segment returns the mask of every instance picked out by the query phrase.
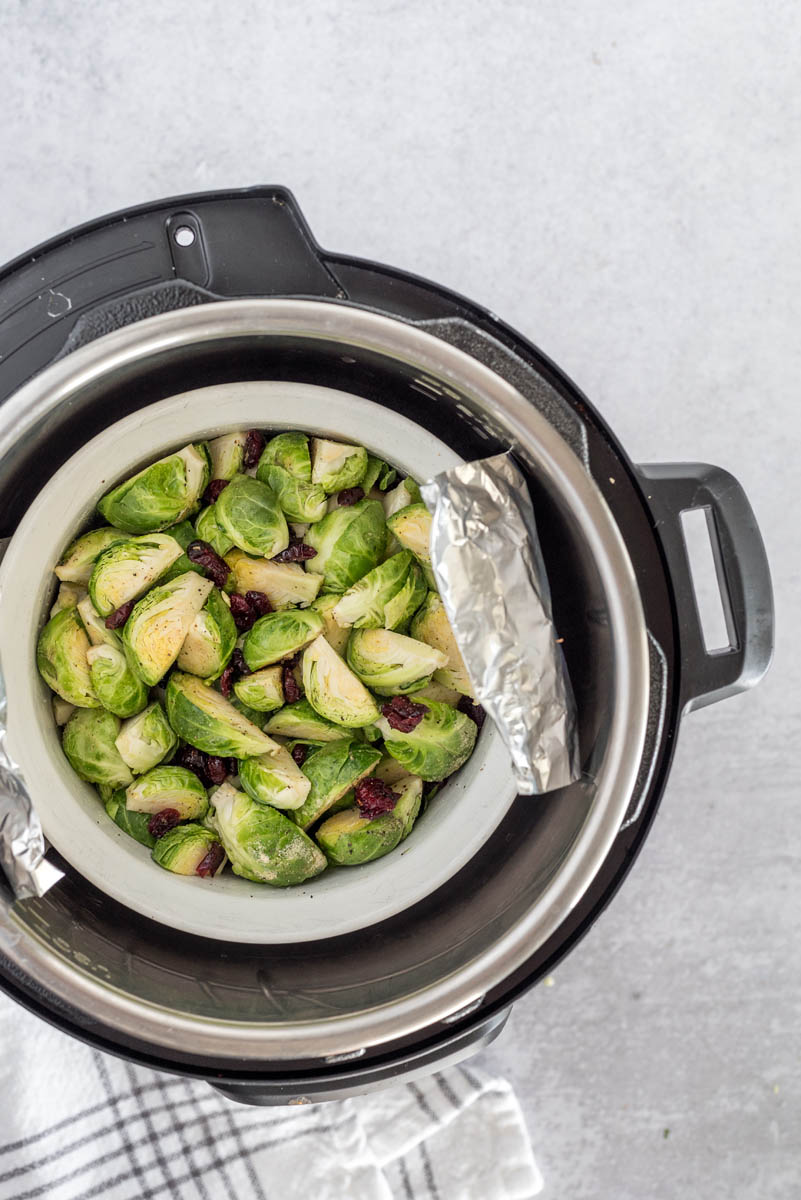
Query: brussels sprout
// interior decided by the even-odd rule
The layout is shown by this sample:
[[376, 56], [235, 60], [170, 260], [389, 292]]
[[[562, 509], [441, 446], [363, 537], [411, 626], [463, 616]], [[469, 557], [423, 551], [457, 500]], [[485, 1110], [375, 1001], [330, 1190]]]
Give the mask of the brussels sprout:
[[477, 737], [477, 727], [469, 717], [448, 705], [429, 700], [423, 703], [427, 711], [420, 723], [410, 732], [405, 733], [392, 728], [383, 716], [378, 723], [383, 733], [386, 751], [411, 773], [419, 776], [426, 781], [437, 781], [447, 778], [466, 762], [472, 752]]
[[430, 551], [431, 515], [423, 502], [410, 505], [396, 512], [387, 519], [387, 524], [391, 532], [400, 544], [414, 553], [422, 567], [429, 587], [436, 590], [436, 583], [431, 564]]
[[344, 592], [382, 560], [386, 546], [387, 532], [381, 505], [378, 501], [365, 499], [351, 506], [339, 507], [330, 513], [310, 529], [307, 535], [307, 543], [317, 551], [316, 556], [308, 560], [307, 572], [323, 575], [325, 591]]
[[434, 680], [445, 687], [454, 689], [460, 693], [473, 698], [474, 694], [472, 685], [441, 599], [437, 593], [429, 592], [424, 603], [412, 621], [410, 631], [413, 637], [434, 647], [442, 652], [447, 658], [446, 664], [434, 672]]
[[382, 499], [385, 515], [387, 520], [400, 510], [413, 504], [421, 502], [421, 494], [418, 484], [410, 477], [406, 477], [393, 489], [387, 492]]
[[338, 654], [332, 649], [321, 634], [304, 652], [302, 665], [304, 690], [311, 705], [320, 715], [336, 724], [348, 727], [358, 727], [374, 723], [378, 717], [378, 709], [371, 695]]
[[101, 709], [76, 709], [64, 728], [62, 743], [65, 754], [76, 773], [84, 780], [116, 786], [126, 786], [133, 781], [133, 774], [120, 755], [114, 742], [120, 731], [120, 721], [118, 717]]
[[106, 617], [122, 605], [140, 596], [181, 556], [182, 550], [177, 540], [169, 534], [155, 534], [115, 543], [98, 556], [89, 581], [89, 593], [95, 608], [101, 616]]
[[195, 618], [206, 602], [214, 584], [190, 571], [163, 585], [155, 587], [137, 602], [124, 626], [123, 641], [129, 660], [140, 677], [150, 686], [157, 684], [176, 660]]
[[305, 743], [323, 743], [350, 739], [352, 735], [351, 731], [329, 722], [319, 715], [307, 700], [303, 699], [284, 707], [270, 718], [265, 726], [265, 731], [270, 735], [286, 737]]
[[254, 724], [248, 720], [226, 699], [195, 676], [175, 672], [168, 681], [166, 695], [167, 711], [172, 727], [177, 734], [191, 745], [209, 754], [245, 758], [256, 756], [274, 749], [276, 744]]
[[282, 679], [282, 667], [278, 665], [268, 667], [237, 679], [233, 685], [236, 698], [243, 704], [260, 713], [270, 712], [281, 707], [284, 703], [284, 695]]
[[244, 450], [247, 436], [246, 432], [236, 432], [220, 436], [208, 442], [208, 446], [211, 463], [210, 479], [219, 479], [230, 480], [243, 468]]
[[205, 444], [189, 445], [147, 467], [106, 494], [97, 505], [102, 516], [112, 524], [132, 534], [144, 534], [162, 530], [182, 520], [195, 510], [209, 480], [209, 453]]
[[323, 621], [319, 614], [311, 609], [269, 613], [259, 618], [245, 636], [242, 647], [243, 654], [248, 667], [252, 670], [275, 663], [283, 659], [292, 657], [317, 637], [323, 629]]
[[350, 741], [338, 741], [329, 743], [313, 751], [306, 759], [302, 768], [303, 772], [311, 782], [311, 788], [303, 805], [292, 812], [292, 818], [304, 829], [311, 825], [363, 778], [371, 773], [381, 758], [381, 752], [373, 747], [360, 742]]
[[235, 695], [230, 701], [234, 708], [248, 721], [260, 729], [264, 726], [264, 713], [243, 702]]
[[273, 490], [262, 481], [245, 475], [237, 475], [223, 490], [215, 503], [215, 520], [236, 546], [247, 553], [270, 558], [287, 547], [289, 542], [289, 534], [286, 520]]
[[419, 776], [409, 776], [403, 780], [398, 782], [392, 789], [398, 797], [392, 815], [401, 820], [403, 828], [400, 840], [403, 841], [409, 834], [421, 810], [423, 781]]
[[347, 663], [362, 682], [381, 695], [388, 695], [411, 692], [428, 682], [433, 671], [447, 663], [446, 655], [427, 644], [401, 634], [381, 629], [354, 630], [348, 643]]
[[368, 455], [364, 447], [340, 443], [325, 439], [313, 438], [311, 446], [312, 460], [312, 483], [321, 485], [328, 494], [360, 485], [367, 469]]
[[221, 556], [226, 555], [234, 546], [234, 542], [222, 528], [216, 518], [216, 505], [212, 504], [203, 509], [198, 515], [195, 522], [195, 527], [197, 538], [206, 542]]
[[398, 762], [392, 757], [387, 755], [381, 759], [374, 772], [375, 777], [386, 783], [392, 787], [412, 777], [408, 771]]
[[374, 486], [384, 493], [390, 487], [396, 478], [397, 472], [384, 461], [368, 454], [367, 467], [365, 473], [361, 481], [360, 485], [367, 494]]
[[179, 820], [191, 820], [203, 818], [208, 808], [208, 798], [206, 789], [195, 773], [183, 767], [172, 765], [163, 765], [153, 768], [130, 784], [126, 791], [126, 804], [129, 811], [154, 814], [170, 808], [179, 814]]
[[102, 706], [117, 717], [128, 718], [144, 709], [148, 701], [148, 689], [131, 669], [122, 650], [110, 645], [98, 645], [89, 647], [87, 654], [92, 686]]
[[148, 830], [149, 814], [130, 811], [126, 806], [126, 797], [124, 789], [119, 789], [114, 791], [112, 795], [105, 803], [105, 811], [114, 823], [138, 842], [151, 849], [156, 843], [156, 839]]
[[209, 680], [216, 679], [224, 670], [234, 650], [238, 635], [235, 623], [229, 607], [220, 591], [215, 587], [210, 591], [203, 607], [193, 620], [176, 660], [179, 669]]
[[425, 595], [426, 589], [421, 570], [413, 554], [407, 550], [393, 556], [369, 572], [342, 596], [333, 611], [334, 620], [341, 626], [352, 626], [356, 628], [378, 628], [383, 626], [392, 629], [408, 620]]
[[115, 542], [128, 539], [123, 530], [110, 526], [104, 526], [82, 535], [71, 544], [62, 556], [54, 571], [59, 580], [79, 584], [85, 587], [88, 583], [96, 557]]
[[87, 595], [77, 604], [77, 610], [89, 640], [92, 646], [106, 645], [122, 649], [122, 639], [120, 634], [106, 626], [105, 619], [99, 615], [92, 602], [91, 598]]
[[87, 595], [86, 590], [78, 585], [70, 583], [62, 583], [59, 587], [55, 600], [50, 610], [50, 617], [55, 616], [59, 612], [68, 608], [77, 607], [78, 603]]
[[317, 596], [323, 581], [321, 576], [308, 573], [300, 565], [276, 563], [264, 558], [252, 558], [236, 549], [225, 555], [225, 560], [232, 572], [236, 591], [243, 594], [250, 590], [262, 591], [267, 596], [274, 610], [280, 610], [292, 605], [308, 606]]
[[439, 672], [435, 672], [434, 678], [424, 687], [414, 691], [414, 702], [422, 700], [433, 700], [457, 707], [462, 697], [462, 693], [453, 688], [445, 686], [437, 681], [436, 676]]
[[239, 776], [242, 786], [251, 798], [261, 803], [282, 809], [296, 809], [302, 806], [310, 791], [311, 784], [286, 748], [278, 746], [272, 752], [244, 760], [240, 765]]
[[154, 701], [140, 713], [124, 722], [116, 739], [116, 746], [124, 762], [137, 774], [147, 772], [168, 757], [177, 746], [178, 740], [168, 722], [165, 713], [159, 701]]
[[404, 823], [391, 811], [372, 819], [362, 816], [357, 808], [350, 808], [327, 818], [317, 830], [316, 838], [330, 862], [339, 865], [357, 865], [369, 862], [384, 856], [395, 848], [403, 835]]
[[[213, 832], [199, 824], [193, 823], [174, 827], [158, 839], [152, 851], [152, 858], [158, 865], [178, 875], [191, 876], [198, 874], [198, 869], [214, 848], [220, 845], [220, 840]], [[218, 875], [225, 865], [224, 856], [218, 866], [209, 874]]]
[[[322, 617], [323, 623], [323, 635], [330, 646], [342, 657], [345, 651], [350, 634], [350, 627], [342, 627], [335, 618], [334, 611], [340, 600], [340, 595], [336, 593], [326, 593], [315, 600], [310, 607]], [[314, 578], [322, 578], [318, 576]]]
[[272, 439], [265, 448], [260, 459], [257, 470], [257, 478], [268, 484], [274, 491], [285, 514], [290, 521], [311, 522], [319, 520], [326, 513], [327, 499], [324, 489], [311, 481], [312, 470], [307, 437], [301, 433], [283, 433]]
[[42, 677], [51, 689], [67, 702], [83, 708], [96, 708], [100, 703], [92, 687], [87, 656], [89, 641], [75, 606], [59, 612], [46, 623], [39, 637], [37, 647], [37, 666]]
[[213, 795], [215, 818], [223, 844], [235, 874], [247, 879], [276, 886], [289, 886], [300, 883], [320, 873], [326, 866], [325, 857], [313, 841], [282, 813], [270, 806], [258, 803], [226, 782]]
[[60, 727], [66, 724], [73, 712], [76, 711], [76, 706], [62, 699], [60, 696], [54, 695], [52, 699], [52, 705], [55, 722]]

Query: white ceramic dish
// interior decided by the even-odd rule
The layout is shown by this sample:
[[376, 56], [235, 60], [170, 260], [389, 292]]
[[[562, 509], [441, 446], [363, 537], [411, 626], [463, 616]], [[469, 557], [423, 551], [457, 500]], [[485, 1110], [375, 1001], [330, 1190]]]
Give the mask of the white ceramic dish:
[[51, 711], [51, 695], [35, 669], [35, 643], [53, 592], [52, 568], [66, 544], [90, 519], [97, 500], [111, 485], [172, 448], [236, 428], [295, 428], [358, 441], [417, 478], [427, 478], [461, 460], [448, 447], [419, 426], [384, 407], [350, 394], [312, 385], [275, 382], [245, 382], [193, 390], [154, 404], [105, 429], [62, 467], [41, 492], [16, 531], [0, 568], [0, 653], [8, 690], [9, 748], [24, 772], [47, 838], [66, 860], [95, 886], [133, 910], [176, 929], [235, 943], [287, 943], [313, 940], [351, 932], [390, 917], [426, 897], [464, 866], [499, 824], [516, 793], [507, 753], [495, 728], [485, 724], [472, 758], [432, 803], [400, 850], [364, 867], [329, 869], [309, 884], [285, 890], [250, 884], [228, 872], [213, 881], [173, 876], [153, 863], [148, 852], [108, 820], [95, 790], [75, 775], [63, 754]]

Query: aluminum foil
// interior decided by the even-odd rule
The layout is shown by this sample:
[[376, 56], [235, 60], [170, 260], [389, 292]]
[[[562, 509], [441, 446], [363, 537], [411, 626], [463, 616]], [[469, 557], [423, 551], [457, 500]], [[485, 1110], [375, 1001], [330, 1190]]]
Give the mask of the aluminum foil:
[[550, 589], [526, 481], [509, 453], [462, 464], [438, 475], [421, 487], [422, 497], [432, 514], [431, 553], [434, 576], [477, 697], [495, 723], [509, 750], [519, 790], [524, 794], [544, 793], [567, 785], [580, 776], [579, 754], [574, 696], [552, 616]]

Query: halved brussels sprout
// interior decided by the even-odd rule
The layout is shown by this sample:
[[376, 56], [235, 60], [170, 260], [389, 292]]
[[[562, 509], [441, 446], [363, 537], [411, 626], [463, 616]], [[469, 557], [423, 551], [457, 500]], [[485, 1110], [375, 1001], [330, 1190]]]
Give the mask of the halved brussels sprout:
[[309, 702], [320, 715], [336, 724], [351, 728], [372, 724], [378, 719], [379, 711], [372, 696], [346, 664], [321, 635], [304, 651], [302, 665], [304, 689]]
[[121, 724], [119, 718], [101, 709], [78, 709], [72, 714], [64, 729], [62, 743], [65, 754], [76, 773], [83, 779], [93, 783], [107, 784], [117, 787], [126, 786], [133, 781], [133, 774], [120, 755], [115, 743]]
[[407, 550], [396, 554], [369, 572], [342, 596], [333, 611], [334, 618], [340, 626], [360, 628], [394, 628], [408, 620], [425, 595], [426, 587], [421, 570], [413, 554]]
[[271, 712], [281, 707], [284, 703], [284, 695], [282, 679], [282, 666], [275, 665], [254, 672], [236, 680], [233, 685], [236, 698], [244, 705], [260, 713]]
[[364, 499], [351, 506], [339, 507], [332, 511], [308, 531], [306, 540], [317, 552], [315, 557], [307, 561], [307, 572], [324, 576], [325, 591], [344, 592], [382, 561], [386, 545], [387, 531], [381, 504], [374, 500]]
[[374, 772], [375, 777], [393, 787], [398, 784], [412, 777], [408, 771], [398, 762], [388, 755], [381, 759]]
[[378, 859], [393, 850], [399, 843], [404, 831], [404, 823], [391, 811], [371, 819], [362, 815], [357, 808], [350, 808], [327, 818], [316, 831], [316, 838], [329, 861], [337, 865], [358, 865]]
[[194, 676], [175, 672], [168, 681], [166, 695], [167, 711], [172, 728], [177, 734], [191, 745], [209, 754], [242, 758], [252, 757], [272, 750], [277, 745], [254, 724], [248, 720], [223, 696]]
[[292, 812], [292, 818], [304, 829], [310, 826], [363, 778], [370, 774], [382, 757], [380, 751], [364, 743], [349, 740], [329, 743], [315, 750], [307, 756], [302, 768], [303, 772], [311, 782], [311, 788], [303, 805]]
[[422, 566], [429, 587], [435, 590], [437, 586], [432, 567], [430, 553], [431, 515], [423, 502], [411, 504], [388, 517], [387, 524], [390, 530], [401, 546], [413, 552]]
[[312, 463], [312, 482], [321, 486], [328, 494], [360, 485], [367, 469], [368, 457], [366, 448], [313, 437], [311, 445]]
[[115, 542], [127, 539], [127, 534], [121, 529], [111, 526], [106, 526], [91, 531], [77, 538], [64, 553], [55, 569], [55, 573], [59, 580], [79, 584], [86, 587], [92, 572], [93, 566], [99, 554]]
[[98, 510], [106, 520], [131, 534], [142, 534], [159, 531], [182, 520], [195, 510], [209, 480], [210, 464], [208, 449], [204, 443], [187, 446], [147, 467], [106, 494], [98, 504]]
[[148, 830], [149, 814], [129, 811], [125, 802], [126, 798], [124, 789], [119, 789], [114, 791], [112, 795], [105, 803], [105, 811], [118, 827], [141, 844], [149, 848], [155, 847], [156, 839]]
[[271, 558], [289, 545], [289, 533], [286, 520], [273, 490], [263, 481], [244, 475], [237, 475], [226, 487], [215, 502], [215, 520], [236, 546], [247, 553]]
[[142, 595], [182, 554], [181, 545], [169, 534], [156, 534], [114, 543], [97, 558], [89, 582], [89, 593], [95, 608], [101, 616], [106, 617], [122, 605]]
[[400, 840], [403, 841], [409, 834], [420, 812], [422, 801], [423, 780], [418, 776], [410, 776], [398, 782], [392, 789], [398, 797], [392, 815], [401, 820], [403, 828]]
[[77, 607], [79, 602], [87, 595], [86, 590], [78, 585], [70, 583], [62, 583], [59, 587], [55, 600], [50, 610], [50, 617], [55, 616], [59, 612], [68, 608]]
[[393, 489], [387, 492], [382, 499], [385, 515], [387, 520], [400, 510], [414, 504], [421, 502], [421, 494], [418, 484], [410, 477], [406, 477]]
[[260, 729], [263, 727], [265, 714], [260, 710], [256, 709], [240, 700], [235, 694], [230, 702], [237, 711], [248, 721]]
[[[199, 824], [191, 823], [174, 827], [157, 840], [152, 852], [152, 858], [158, 865], [178, 875], [192, 876], [198, 873], [198, 869], [214, 848], [220, 845], [220, 839], [212, 831]], [[215, 869], [207, 873], [217, 876], [225, 865], [224, 855]]]
[[123, 641], [129, 660], [140, 677], [150, 686], [157, 684], [176, 660], [197, 614], [203, 608], [213, 587], [212, 582], [190, 571], [163, 585], [155, 587], [136, 603], [123, 629]]
[[385, 629], [363, 629], [352, 632], [347, 651], [347, 663], [363, 683], [381, 695], [403, 694], [414, 691], [429, 681], [433, 671], [447, 664], [447, 656], [440, 651], [415, 639]]
[[178, 740], [169, 723], [161, 705], [158, 701], [154, 701], [140, 713], [124, 722], [116, 739], [116, 746], [124, 762], [137, 774], [145, 773], [168, 757], [177, 746]]
[[190, 560], [186, 551], [191, 542], [197, 540], [198, 536], [194, 526], [190, 520], [186, 519], [169, 528], [169, 535], [177, 541], [182, 550], [181, 554], [158, 578], [157, 583], [163, 584], [188, 571], [192, 571], [205, 577], [205, 572], [202, 566]]
[[462, 697], [462, 693], [453, 688], [446, 686], [436, 681], [437, 671], [434, 676], [428, 684], [414, 692], [414, 700], [432, 700], [448, 704], [453, 707], [457, 707]]
[[102, 706], [117, 717], [128, 718], [144, 709], [148, 701], [148, 689], [131, 669], [122, 650], [112, 645], [98, 645], [89, 647], [87, 654], [92, 686]]
[[275, 492], [282, 510], [290, 521], [303, 522], [313, 522], [318, 520], [326, 513], [327, 501], [326, 494], [322, 487], [311, 482], [311, 464], [307, 436], [301, 433], [283, 433], [270, 440], [262, 454], [257, 469], [257, 478], [268, 484]]
[[236, 548], [224, 556], [232, 572], [236, 591], [243, 594], [250, 590], [262, 591], [267, 596], [275, 611], [294, 605], [307, 606], [316, 598], [323, 581], [321, 576], [308, 573], [300, 565], [278, 563], [262, 558], [251, 558]]
[[256, 802], [226, 782], [213, 795], [216, 825], [235, 874], [247, 879], [276, 886], [289, 886], [301, 883], [319, 874], [326, 867], [326, 859], [315, 843], [282, 813], [270, 806]]
[[70, 607], [59, 612], [46, 623], [39, 637], [37, 647], [37, 666], [42, 677], [49, 687], [64, 700], [78, 707], [90, 709], [98, 707], [100, 703], [92, 686], [87, 655], [90, 644], [76, 607]]
[[52, 698], [52, 706], [54, 718], [56, 725], [60, 727], [66, 724], [76, 707], [55, 694]]
[[278, 745], [272, 752], [242, 761], [239, 768], [239, 777], [243, 788], [253, 800], [278, 808], [294, 810], [302, 806], [310, 791], [311, 783], [295, 762], [288, 750]]
[[413, 637], [434, 647], [445, 654], [447, 661], [445, 665], [434, 672], [434, 680], [448, 688], [452, 688], [461, 693], [470, 697], [474, 696], [472, 685], [441, 599], [437, 593], [429, 592], [424, 603], [412, 620], [410, 632]]
[[215, 504], [212, 504], [201, 510], [195, 521], [195, 529], [197, 538], [206, 542], [221, 556], [225, 556], [234, 546], [233, 541], [217, 521]]
[[352, 732], [328, 721], [319, 715], [306, 698], [283, 707], [279, 712], [274, 713], [265, 726], [265, 730], [268, 734], [287, 738], [306, 743], [324, 743], [342, 740], [349, 740], [352, 736]]
[[278, 662], [283, 659], [292, 657], [317, 637], [323, 629], [323, 621], [320, 614], [310, 609], [268, 613], [257, 620], [243, 639], [242, 650], [247, 665], [252, 670]]
[[220, 436], [209, 441], [208, 446], [211, 463], [211, 479], [219, 479], [230, 480], [243, 468], [244, 450], [247, 437], [246, 432], [235, 432]]
[[411, 773], [419, 776], [426, 781], [437, 781], [447, 778], [466, 762], [472, 752], [477, 737], [477, 726], [468, 716], [445, 704], [429, 700], [421, 702], [428, 711], [414, 730], [406, 733], [393, 729], [384, 717], [377, 722], [383, 733], [386, 751]]
[[[326, 593], [315, 600], [310, 607], [322, 617], [323, 623], [323, 635], [330, 646], [343, 658], [350, 634], [350, 627], [342, 627], [335, 618], [334, 611], [341, 598], [338, 593]], [[314, 578], [321, 579], [320, 575]]]
[[384, 461], [376, 457], [368, 455], [366, 470], [360, 485], [367, 494], [372, 488], [377, 487], [379, 491], [384, 492], [390, 487], [396, 478], [397, 472]]
[[204, 605], [191, 624], [176, 661], [178, 668], [207, 680], [214, 680], [222, 674], [235, 648], [238, 634], [232, 614], [219, 589], [213, 586]]
[[191, 820], [203, 818], [208, 808], [208, 797], [206, 789], [196, 774], [185, 768], [173, 765], [163, 765], [153, 768], [130, 784], [126, 791], [126, 807], [133, 812], [155, 814], [167, 809], [176, 810], [180, 820]]
[[106, 645], [122, 649], [122, 639], [120, 634], [106, 626], [105, 619], [99, 615], [92, 602], [91, 598], [87, 595], [77, 604], [77, 610], [89, 640], [92, 646]]

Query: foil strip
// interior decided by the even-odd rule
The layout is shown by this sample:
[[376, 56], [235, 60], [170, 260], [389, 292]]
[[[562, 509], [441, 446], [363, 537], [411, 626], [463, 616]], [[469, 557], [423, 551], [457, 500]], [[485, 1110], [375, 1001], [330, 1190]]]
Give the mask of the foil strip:
[[510, 453], [462, 464], [438, 475], [421, 487], [422, 496], [432, 515], [431, 549], [432, 569], [458, 645], [478, 699], [495, 724], [509, 750], [520, 793], [531, 795], [551, 791], [576, 781], [580, 774], [579, 753], [574, 695], [552, 617], [550, 589], [527, 485]]

